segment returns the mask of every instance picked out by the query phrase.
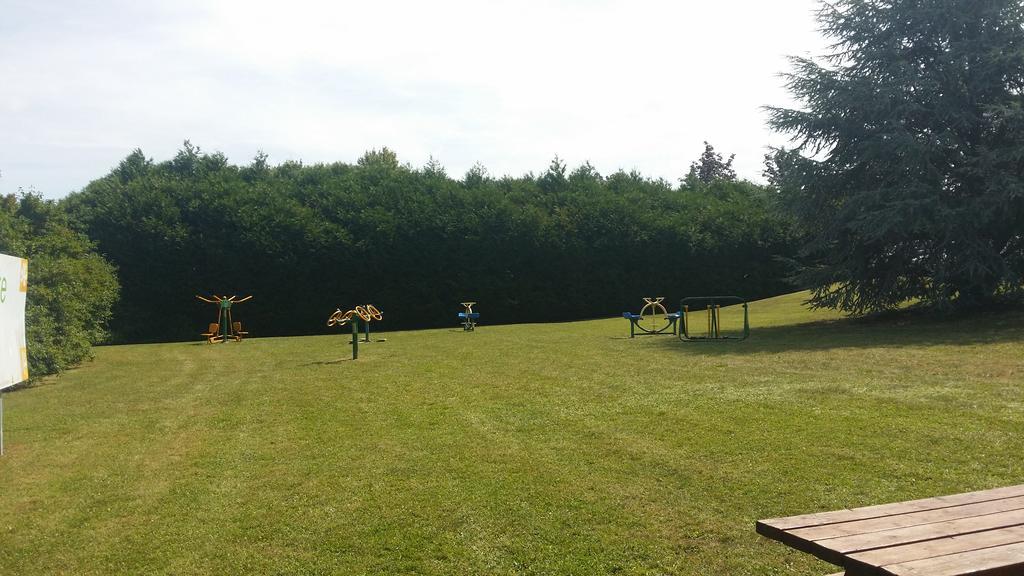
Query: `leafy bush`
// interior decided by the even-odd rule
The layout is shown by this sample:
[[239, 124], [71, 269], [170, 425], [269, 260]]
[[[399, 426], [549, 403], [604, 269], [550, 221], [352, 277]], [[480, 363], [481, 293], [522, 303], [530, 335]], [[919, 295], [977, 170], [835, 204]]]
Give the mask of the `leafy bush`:
[[68, 227], [66, 215], [54, 202], [44, 201], [38, 195], [27, 193], [17, 197], [12, 195], [0, 198], [0, 252], [29, 259], [29, 284], [26, 313], [26, 330], [30, 374], [34, 377], [59, 372], [89, 357], [91, 345], [102, 341], [106, 336], [105, 325], [110, 316], [119, 291], [114, 268], [94, 251], [94, 246], [84, 235]]

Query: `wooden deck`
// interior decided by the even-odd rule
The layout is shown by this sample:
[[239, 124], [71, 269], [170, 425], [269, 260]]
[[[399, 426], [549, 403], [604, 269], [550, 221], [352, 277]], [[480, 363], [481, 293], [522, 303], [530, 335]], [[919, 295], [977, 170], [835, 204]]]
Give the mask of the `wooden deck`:
[[916, 576], [981, 576], [1024, 575], [1024, 484], [990, 490], [867, 507], [758, 521], [755, 527], [758, 533], [846, 569], [846, 576], [871, 575]]

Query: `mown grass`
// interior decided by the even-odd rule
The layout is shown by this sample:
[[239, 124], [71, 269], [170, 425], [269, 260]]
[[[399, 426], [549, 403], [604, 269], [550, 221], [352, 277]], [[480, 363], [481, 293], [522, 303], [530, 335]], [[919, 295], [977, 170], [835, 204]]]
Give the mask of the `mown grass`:
[[34, 387], [5, 395], [7, 453], [0, 461], [0, 574], [826, 574], [830, 566], [754, 534], [755, 519], [1024, 483], [1024, 314], [1018, 311], [941, 322], [903, 315], [868, 321], [805, 310], [798, 294], [752, 304], [752, 339], [738, 344], [683, 343], [669, 337], [624, 338], [629, 328], [622, 318], [565, 324], [482, 326], [475, 333], [447, 330], [389, 333], [386, 342], [362, 346], [359, 361], [347, 361], [346, 336], [264, 339], [215, 346], [193, 343], [99, 348], [95, 362]]

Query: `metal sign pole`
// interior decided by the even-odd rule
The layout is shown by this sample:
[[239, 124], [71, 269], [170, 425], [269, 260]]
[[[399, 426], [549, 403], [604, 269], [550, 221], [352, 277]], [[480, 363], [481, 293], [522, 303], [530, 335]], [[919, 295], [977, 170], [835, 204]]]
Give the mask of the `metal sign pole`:
[[4, 455], [3, 432], [3, 394], [0, 390], [0, 456]]

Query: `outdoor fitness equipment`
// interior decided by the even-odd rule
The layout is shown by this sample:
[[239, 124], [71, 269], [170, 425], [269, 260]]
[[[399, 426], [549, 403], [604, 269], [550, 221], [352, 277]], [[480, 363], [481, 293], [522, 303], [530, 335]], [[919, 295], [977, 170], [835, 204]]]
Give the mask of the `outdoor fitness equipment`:
[[379, 321], [383, 318], [382, 312], [373, 305], [369, 304], [365, 306], [357, 306], [353, 309], [344, 312], [339, 308], [330, 316], [327, 322], [327, 326], [342, 326], [350, 322], [352, 329], [352, 356], [353, 360], [358, 359], [359, 327], [359, 319], [365, 323], [365, 342], [370, 342], [370, 322], [374, 320]]
[[458, 316], [464, 328], [464, 331], [474, 331], [477, 321], [481, 314], [477, 312], [473, 312], [472, 307], [477, 302], [462, 302], [461, 304], [465, 309], [464, 313], [459, 311]]
[[204, 302], [218, 305], [218, 314], [216, 323], [211, 323], [206, 333], [201, 334], [210, 343], [218, 343], [226, 341], [230, 338], [240, 342], [243, 336], [249, 333], [241, 331], [241, 322], [233, 322], [231, 312], [232, 305], [242, 303], [252, 299], [252, 295], [239, 299], [235, 295], [228, 297], [214, 294], [212, 300], [196, 294], [196, 298]]
[[[644, 297], [645, 304], [638, 315], [630, 312], [624, 312], [623, 317], [630, 321], [630, 338], [635, 338], [637, 329], [641, 330], [639, 335], [656, 335], [670, 333], [674, 336], [677, 332], [677, 323], [682, 313], [669, 313], [662, 303], [665, 298], [661, 297], [652, 298]], [[657, 317], [659, 313], [664, 317], [666, 324], [659, 327]], [[650, 318], [650, 327], [646, 327], [641, 323]]]
[[[682, 313], [682, 328], [679, 332], [679, 338], [684, 341], [707, 341], [744, 340], [749, 337], [749, 309], [748, 304], [744, 299], [734, 296], [685, 297], [681, 302], [680, 306]], [[721, 310], [723, 306], [738, 305], [743, 307], [743, 327], [741, 335], [737, 336], [722, 335], [721, 328]], [[703, 337], [691, 334], [691, 316], [698, 314], [702, 309], [705, 313], [706, 319], [706, 331]], [[692, 321], [697, 322], [696, 317]]]

